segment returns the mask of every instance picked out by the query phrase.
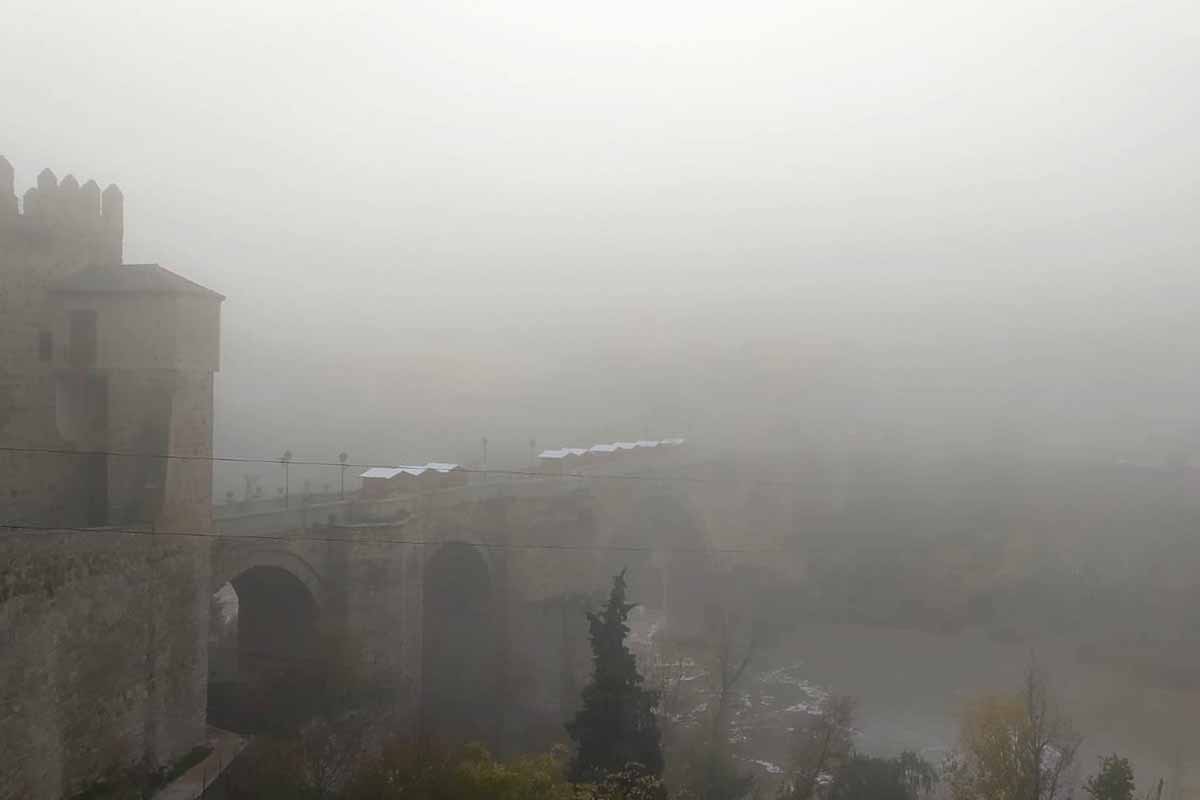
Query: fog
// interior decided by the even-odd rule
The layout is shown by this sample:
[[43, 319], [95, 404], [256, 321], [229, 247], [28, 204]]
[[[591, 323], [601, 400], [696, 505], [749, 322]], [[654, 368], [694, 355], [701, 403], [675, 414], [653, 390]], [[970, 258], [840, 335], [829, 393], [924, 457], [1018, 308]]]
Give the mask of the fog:
[[[1193, 424], [1196, 274], [1198, 13], [1193, 4], [883, 3], [857, 4], [613, 4], [589, 10], [549, 3], [400, 5], [48, 3], [8, 9], [3, 33], [6, 149], [23, 187], [41, 167], [119, 182], [128, 198], [127, 262], [158, 261], [226, 294], [217, 449], [257, 455], [290, 446], [309, 455], [369, 447], [364, 421], [394, 439], [368, 456], [389, 461], [439, 446], [422, 427], [437, 396], [459, 400], [445, 424], [473, 448], [480, 435], [521, 443], [556, 438], [680, 427], [704, 417], [702, 389], [713, 358], [744, 367], [739, 379], [769, 388], [776, 367], [807, 392], [806, 365], [836, 363], [869, 383], [935, 394], [983, 417], [1061, 412], [1140, 434]], [[414, 353], [450, 356], [425, 369]]]
[[[684, 436], [752, 476], [866, 458], [884, 472], [891, 512], [872, 505], [829, 530], [875, 542], [891, 526], [954, 528], [937, 515], [969, 493], [1031, 507], [1038, 493], [1085, 491], [1052, 467], [1028, 467], [1015, 482], [946, 489], [957, 458], [1001, 469], [1039, 459], [1156, 474], [1200, 457], [1200, 270], [1200, 5], [1186, 0], [1047, 2], [611, 2], [197, 3], [52, 1], [15, 4], [0, 11], [0, 151], [14, 164], [19, 195], [43, 167], [121, 186], [125, 199], [125, 262], [156, 262], [223, 294], [214, 452], [222, 456], [332, 460], [346, 450], [355, 464], [482, 463], [481, 438], [488, 437], [490, 465], [524, 470], [539, 449], [653, 437]], [[1142, 518], [1113, 522], [1129, 510], [1119, 477], [1116, 492], [1091, 508], [1106, 544], [1078, 546], [1096, 557], [1086, 569], [1129, 569], [1150, 583], [1191, 567]], [[217, 464], [213, 495], [242, 491], [244, 474], [257, 472], [272, 495], [278, 468]], [[1164, 531], [1179, 532], [1194, 518], [1170, 505], [1154, 507]], [[337, 470], [295, 468], [290, 481], [336, 486]], [[1134, 755], [1165, 770], [1167, 743]]]

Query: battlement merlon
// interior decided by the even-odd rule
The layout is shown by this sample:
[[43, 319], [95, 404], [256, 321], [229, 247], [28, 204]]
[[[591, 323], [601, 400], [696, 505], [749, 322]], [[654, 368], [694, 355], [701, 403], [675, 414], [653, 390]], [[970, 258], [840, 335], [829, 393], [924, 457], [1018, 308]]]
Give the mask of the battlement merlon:
[[117, 185], [109, 185], [102, 194], [96, 181], [89, 180], [81, 186], [73, 175], [68, 175], [60, 182], [53, 171], [47, 168], [37, 175], [37, 186], [26, 190], [19, 204], [15, 190], [15, 172], [10, 162], [0, 154], [0, 227], [23, 226], [37, 230], [50, 240], [67, 237], [95, 242], [94, 264], [120, 264], [123, 259], [123, 196]]
[[17, 200], [14, 187], [15, 175], [13, 167], [4, 156], [0, 155], [0, 218], [17, 216], [19, 212]]

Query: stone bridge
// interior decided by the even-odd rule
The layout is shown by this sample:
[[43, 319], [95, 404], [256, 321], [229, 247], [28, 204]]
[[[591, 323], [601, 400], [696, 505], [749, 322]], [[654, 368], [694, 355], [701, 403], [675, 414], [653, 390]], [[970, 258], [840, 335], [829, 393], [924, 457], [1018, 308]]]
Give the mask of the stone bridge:
[[572, 709], [589, 664], [582, 598], [603, 590], [612, 574], [627, 567], [635, 599], [665, 614], [674, 626], [695, 624], [690, 605], [671, 602], [702, 579], [708, 563], [705, 531], [690, 503], [687, 486], [673, 480], [551, 477], [495, 479], [444, 489], [375, 500], [357, 499], [261, 513], [219, 516], [215, 524], [222, 536], [211, 544], [208, 594], [232, 584], [238, 598], [237, 644], [212, 644], [210, 675], [247, 684], [291, 666], [337, 661], [366, 684], [394, 689], [410, 709], [421, 711], [427, 729], [443, 725], [497, 742], [522, 735], [525, 725], [556, 729]]

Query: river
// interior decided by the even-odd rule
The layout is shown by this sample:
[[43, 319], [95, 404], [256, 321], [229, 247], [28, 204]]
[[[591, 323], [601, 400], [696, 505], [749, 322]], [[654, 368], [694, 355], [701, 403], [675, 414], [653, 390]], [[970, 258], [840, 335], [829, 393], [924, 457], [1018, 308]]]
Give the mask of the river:
[[[733, 737], [739, 742], [744, 759], [766, 778], [787, 764], [789, 731], [829, 692], [857, 698], [856, 740], [860, 751], [888, 756], [910, 748], [936, 763], [954, 746], [961, 709], [968, 700], [982, 692], [1016, 691], [1032, 656], [1047, 674], [1056, 697], [1084, 740], [1077, 763], [1081, 778], [1095, 771], [1098, 756], [1115, 752], [1131, 759], [1142, 792], [1162, 777], [1168, 782], [1167, 799], [1200, 798], [1200, 691], [1151, 688], [1107, 667], [1076, 660], [1074, 643], [1055, 641], [1008, 643], [994, 641], [975, 631], [946, 635], [858, 624], [802, 623], [783, 641], [761, 655], [743, 683], [733, 722]], [[1184, 788], [1177, 795], [1169, 788], [1177, 784]], [[703, 715], [704, 707], [690, 711]]]

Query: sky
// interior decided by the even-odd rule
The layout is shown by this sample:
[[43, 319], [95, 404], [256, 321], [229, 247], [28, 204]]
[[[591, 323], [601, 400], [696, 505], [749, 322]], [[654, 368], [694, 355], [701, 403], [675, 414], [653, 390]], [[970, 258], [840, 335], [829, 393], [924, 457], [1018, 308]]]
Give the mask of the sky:
[[218, 385], [218, 450], [337, 449], [336, 440], [370, 449], [385, 428], [399, 430], [376, 455], [437, 447], [435, 432], [449, 425], [458, 452], [492, 428], [523, 444], [541, 419], [545, 438], [654, 426], [664, 435], [723, 416], [704, 404], [716, 374], [762, 388], [745, 409], [770, 406], [774, 387], [823, 381], [805, 365], [854, 362], [859, 407], [878, 385], [1059, 387], [1063, 375], [1082, 376], [1062, 392], [1150, 395], [1158, 418], [1190, 419], [1195, 364], [1200, 143], [1200, 5], [1188, 2], [754, 2], [560, 3], [48, 2], [6, 7], [0, 27], [0, 151], [16, 166], [19, 195], [42, 167], [121, 186], [126, 196], [126, 261], [157, 261], [224, 294], [224, 363]]

